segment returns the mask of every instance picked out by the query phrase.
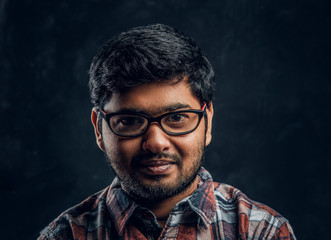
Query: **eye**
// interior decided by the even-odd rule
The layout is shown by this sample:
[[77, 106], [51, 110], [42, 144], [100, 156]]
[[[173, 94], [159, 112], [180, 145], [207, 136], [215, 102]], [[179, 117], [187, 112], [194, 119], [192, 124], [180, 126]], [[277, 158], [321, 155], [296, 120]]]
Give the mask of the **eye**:
[[171, 128], [181, 128], [185, 126], [189, 121], [190, 123], [190, 118], [188, 114], [184, 113], [175, 113], [168, 115], [163, 118], [165, 119], [162, 119], [162, 123], [166, 128], [170, 127]]
[[129, 117], [124, 118], [118, 119], [118, 122], [116, 123], [126, 125], [130, 125], [134, 124], [137, 120], [135, 118]]
[[131, 116], [127, 116], [125, 117], [120, 118], [117, 120], [117, 124], [120, 124], [126, 126], [139, 125], [143, 123], [143, 119], [139, 117]]
[[129, 130], [138, 129], [145, 126], [147, 121], [147, 120], [140, 116], [134, 115], [122, 114], [118, 114], [120, 115], [114, 115], [110, 120], [110, 125], [113, 130], [118, 131], [125, 131]]
[[187, 120], [188, 116], [185, 114], [172, 114], [170, 115], [165, 119], [169, 122], [178, 122], [185, 121], [186, 118]]

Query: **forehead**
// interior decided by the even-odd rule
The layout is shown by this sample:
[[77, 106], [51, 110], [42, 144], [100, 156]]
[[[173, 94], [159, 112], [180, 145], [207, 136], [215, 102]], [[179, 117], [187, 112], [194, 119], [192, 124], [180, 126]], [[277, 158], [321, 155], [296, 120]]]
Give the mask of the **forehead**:
[[132, 109], [145, 112], [151, 114], [158, 114], [163, 112], [167, 109], [171, 109], [171, 107], [180, 108], [199, 108], [200, 104], [198, 98], [194, 96], [192, 92], [187, 78], [185, 78], [181, 81], [176, 83], [166, 81], [162, 82], [158, 82], [145, 84], [129, 90], [124, 93], [114, 93], [109, 101], [104, 108], [106, 112], [115, 112], [120, 111], [124, 109]]

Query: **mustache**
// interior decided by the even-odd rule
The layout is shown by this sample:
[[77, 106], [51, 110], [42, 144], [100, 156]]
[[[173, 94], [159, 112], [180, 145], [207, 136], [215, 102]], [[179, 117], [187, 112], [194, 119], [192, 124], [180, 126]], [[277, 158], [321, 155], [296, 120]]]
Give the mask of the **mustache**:
[[157, 154], [151, 153], [136, 155], [138, 156], [134, 157], [132, 162], [134, 166], [136, 166], [140, 164], [141, 162], [151, 160], [169, 160], [175, 164], [181, 165], [182, 164], [182, 160], [180, 156], [176, 154], [171, 154], [163, 152], [161, 152]]

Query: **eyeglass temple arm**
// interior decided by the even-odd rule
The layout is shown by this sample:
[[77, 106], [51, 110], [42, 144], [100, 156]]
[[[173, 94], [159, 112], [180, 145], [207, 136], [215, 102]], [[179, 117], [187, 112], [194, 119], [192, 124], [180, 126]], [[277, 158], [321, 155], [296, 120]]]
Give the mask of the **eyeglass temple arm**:
[[202, 107], [201, 111], [204, 111], [206, 107], [207, 104], [206, 103], [205, 101]]
[[102, 118], [106, 118], [107, 113], [105, 112], [100, 108], [96, 108], [97, 110], [98, 111], [99, 111]]

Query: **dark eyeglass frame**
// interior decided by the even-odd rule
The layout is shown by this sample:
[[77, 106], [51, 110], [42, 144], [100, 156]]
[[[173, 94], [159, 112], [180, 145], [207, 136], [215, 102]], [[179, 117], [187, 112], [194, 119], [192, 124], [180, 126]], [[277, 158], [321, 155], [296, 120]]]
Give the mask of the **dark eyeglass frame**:
[[[107, 124], [112, 132], [116, 135], [123, 137], [137, 137], [142, 135], [148, 130], [151, 123], [153, 122], [157, 122], [163, 131], [168, 134], [173, 136], [184, 135], [192, 132], [196, 130], [196, 129], [199, 125], [204, 114], [206, 109], [206, 104], [204, 101], [204, 103], [201, 110], [192, 109], [175, 111], [169, 112], [156, 117], [152, 117], [146, 114], [141, 113], [119, 112], [111, 113], [107, 113], [103, 110], [99, 108], [97, 109], [100, 113], [100, 115], [107, 123]], [[113, 116], [118, 115], [122, 115], [120, 114], [131, 115], [140, 116], [145, 118], [149, 121], [144, 131], [138, 134], [131, 135], [127, 135], [116, 133], [112, 128], [110, 124], [110, 118]], [[191, 130], [184, 132], [176, 133], [170, 132], [165, 129], [164, 128], [161, 123], [161, 119], [169, 115], [178, 113], [182, 113], [185, 112], [190, 112], [197, 113], [199, 117], [199, 119], [197, 125]]]

